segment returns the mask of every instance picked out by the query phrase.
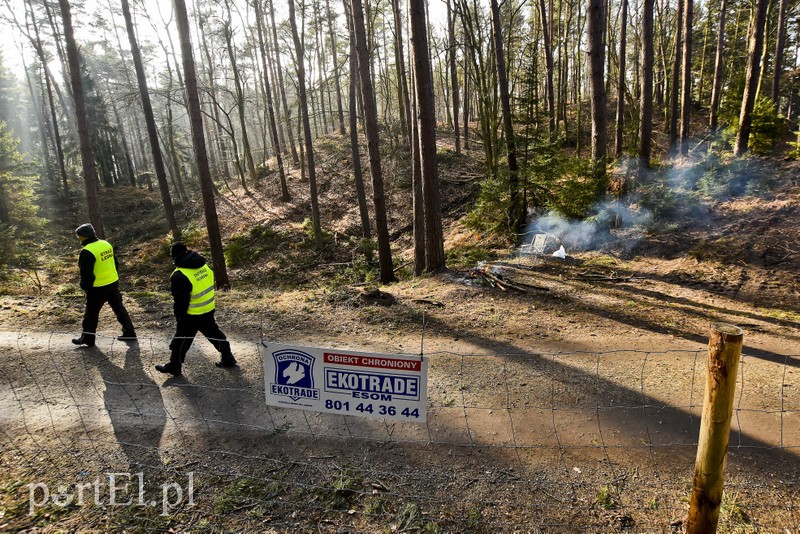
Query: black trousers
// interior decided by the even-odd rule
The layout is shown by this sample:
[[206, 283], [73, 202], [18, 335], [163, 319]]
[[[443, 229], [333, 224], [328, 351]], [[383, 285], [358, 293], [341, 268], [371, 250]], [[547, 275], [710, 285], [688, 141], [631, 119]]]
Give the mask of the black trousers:
[[171, 356], [170, 363], [179, 368], [185, 359], [186, 354], [191, 346], [198, 331], [204, 335], [220, 353], [222, 362], [234, 360], [230, 345], [225, 335], [220, 329], [215, 320], [213, 311], [200, 315], [188, 315], [183, 319], [178, 320], [176, 326], [176, 332], [170, 344]]
[[123, 335], [133, 335], [135, 331], [132, 321], [124, 305], [123, 304], [118, 282], [100, 287], [92, 288], [86, 292], [86, 307], [84, 317], [82, 323], [82, 336], [85, 341], [94, 341], [99, 319], [99, 313], [105, 303], [109, 304], [118, 321], [122, 326], [122, 331]]

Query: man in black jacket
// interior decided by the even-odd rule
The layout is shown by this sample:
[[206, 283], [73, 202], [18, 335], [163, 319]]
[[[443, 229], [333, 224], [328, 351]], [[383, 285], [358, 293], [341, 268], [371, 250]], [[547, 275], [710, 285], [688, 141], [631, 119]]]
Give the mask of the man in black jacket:
[[215, 304], [214, 289], [214, 275], [204, 258], [196, 252], [188, 249], [183, 243], [177, 242], [172, 245], [170, 252], [176, 267], [171, 276], [171, 291], [174, 301], [174, 314], [176, 318], [176, 332], [170, 345], [171, 354], [170, 363], [155, 366], [159, 372], [180, 376], [183, 362], [197, 332], [201, 332], [221, 354], [221, 360], [214, 365], [223, 368], [235, 367], [237, 364], [225, 335], [219, 328], [214, 317]]
[[75, 232], [83, 247], [79, 256], [80, 286], [86, 293], [86, 306], [82, 326], [82, 334], [77, 338], [72, 339], [73, 344], [91, 347], [95, 345], [95, 335], [101, 307], [108, 302], [122, 327], [122, 334], [117, 339], [124, 341], [135, 341], [137, 337], [130, 317], [123, 303], [119, 289], [116, 257], [112, 246], [106, 241], [98, 238], [92, 225], [87, 223], [78, 227]]

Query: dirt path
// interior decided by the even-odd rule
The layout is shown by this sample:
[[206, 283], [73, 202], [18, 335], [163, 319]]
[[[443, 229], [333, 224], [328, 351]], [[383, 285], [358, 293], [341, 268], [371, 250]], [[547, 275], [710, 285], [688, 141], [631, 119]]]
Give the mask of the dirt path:
[[[557, 353], [523, 349], [497, 340], [490, 345], [445, 337], [429, 324], [425, 344], [430, 360], [427, 425], [395, 423], [266, 407], [263, 373], [255, 339], [232, 337], [241, 368], [232, 372], [215, 369], [213, 347], [201, 340], [191, 349], [183, 378], [167, 379], [152, 367], [166, 358], [168, 337], [142, 329], [140, 342], [129, 346], [102, 336], [94, 349], [74, 349], [67, 335], [21, 331], [0, 333], [0, 407], [2, 463], [13, 481], [75, 482], [78, 473], [132, 472], [143, 469], [158, 480], [179, 478], [191, 470], [202, 488], [194, 506], [182, 506], [165, 517], [150, 510], [147, 521], [182, 528], [204, 524], [253, 529], [265, 519], [250, 512], [266, 507], [273, 528], [291, 530], [325, 520], [330, 527], [372, 530], [377, 525], [435, 525], [445, 530], [514, 531], [616, 530], [665, 531], [684, 517], [693, 464], [704, 368], [704, 347], [662, 352], [638, 350], [564, 353], [571, 340], [560, 340]], [[722, 520], [727, 527], [771, 531], [797, 527], [797, 503], [800, 391], [800, 374], [794, 364], [754, 355], [743, 358], [729, 462], [729, 503]], [[50, 517], [27, 515], [25, 487], [4, 492], [5, 524], [13, 528], [34, 524], [68, 528], [108, 519], [109, 508], [47, 508]], [[392, 353], [391, 347], [413, 345], [411, 337], [371, 340], [370, 345]], [[135, 519], [123, 509], [112, 509], [119, 527]], [[657, 348], [661, 335], [642, 338], [640, 347]], [[237, 503], [227, 511], [226, 498]]]

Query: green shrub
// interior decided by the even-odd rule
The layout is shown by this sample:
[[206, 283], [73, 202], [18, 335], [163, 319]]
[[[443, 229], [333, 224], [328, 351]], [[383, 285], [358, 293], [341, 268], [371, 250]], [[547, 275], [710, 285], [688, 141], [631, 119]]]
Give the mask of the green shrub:
[[260, 257], [261, 250], [255, 247], [251, 247], [242, 236], [236, 236], [231, 239], [225, 248], [224, 253], [226, 266], [233, 268], [253, 263]]
[[[578, 219], [588, 216], [592, 211], [592, 207], [604, 196], [609, 184], [607, 176], [593, 177], [591, 162], [584, 159], [564, 155], [558, 144], [551, 145], [537, 145], [526, 167], [520, 171], [520, 197], [526, 196], [529, 204], [539, 208], [547, 208], [569, 218]], [[513, 221], [508, 221], [508, 209], [510, 201], [510, 191], [507, 171], [502, 171], [496, 175], [486, 177], [481, 184], [478, 199], [466, 220], [467, 227], [481, 231], [497, 232], [513, 230]]]
[[771, 99], [763, 96], [756, 101], [752, 115], [750, 141], [749, 146], [753, 153], [757, 155], [769, 155], [773, 150], [775, 144], [783, 129], [783, 123], [778, 114], [776, 105]]
[[490, 253], [485, 246], [473, 245], [465, 246], [455, 247], [446, 251], [446, 264], [454, 269], [475, 267], [479, 262], [484, 261], [490, 258]]
[[264, 162], [257, 165], [256, 168], [256, 181], [260, 182], [268, 178], [274, 171], [268, 162]]
[[[756, 101], [751, 116], [751, 129], [748, 144], [749, 149], [754, 155], [766, 156], [771, 154], [777, 140], [784, 132], [785, 125], [779, 116], [774, 102], [768, 97], [760, 96]], [[732, 145], [738, 133], [739, 127], [739, 120], [737, 116], [724, 132], [723, 137], [728, 143]]]
[[706, 166], [703, 173], [698, 180], [696, 186], [697, 191], [704, 195], [718, 199], [723, 199], [739, 196], [769, 187], [772, 177], [770, 173], [764, 172], [762, 163], [758, 160], [738, 158], [725, 162], [717, 161], [713, 164]]
[[544, 198], [539, 200], [539, 204], [569, 218], [580, 219], [589, 215], [593, 206], [603, 197], [608, 187], [608, 176], [593, 177], [591, 161], [579, 158], [561, 155], [556, 155], [544, 160], [532, 167], [529, 180], [533, 189], [543, 192]]
[[234, 235], [229, 239], [224, 252], [227, 267], [239, 267], [256, 262], [265, 251], [274, 246], [279, 242], [282, 236], [277, 232], [268, 227], [257, 226], [250, 229], [247, 234]]
[[436, 157], [437, 163], [441, 165], [448, 165], [453, 163], [458, 160], [459, 155], [454, 151], [448, 148], [440, 148], [437, 150]]
[[494, 232], [508, 231], [510, 227], [508, 219], [508, 207], [510, 199], [507, 176], [488, 176], [481, 181], [478, 199], [466, 218], [466, 225], [473, 229]]
[[372, 239], [361, 237], [358, 242], [357, 250], [363, 253], [366, 262], [373, 262], [374, 255], [377, 250], [377, 242]]
[[189, 249], [196, 250], [201, 250], [207, 248], [208, 244], [207, 232], [205, 228], [200, 226], [195, 222], [191, 222], [182, 230], [178, 239], [170, 232], [162, 237], [159, 244], [158, 258], [170, 258], [170, 249], [172, 244], [178, 241], [183, 242]]
[[[315, 239], [312, 219], [308, 217], [304, 219], [302, 225], [302, 229], [306, 237], [306, 244], [314, 245]], [[323, 228], [321, 229], [322, 239], [321, 237], [322, 244], [324, 244], [332, 239], [332, 234]]]
[[790, 151], [789, 156], [795, 159], [800, 159], [800, 129], [796, 135], [796, 141], [792, 143], [793, 149]]
[[0, 265], [7, 265], [13, 262], [17, 251], [16, 232], [17, 231], [16, 227], [11, 225], [0, 223]]
[[24, 164], [22, 156], [18, 151], [19, 141], [14, 137], [4, 122], [0, 121], [0, 266], [8, 265], [25, 268], [37, 266], [40, 250], [43, 246], [41, 237], [44, 230], [45, 220], [38, 216], [37, 177], [30, 173], [30, 166]]
[[599, 179], [589, 176], [579, 174], [563, 176], [561, 181], [552, 189], [550, 197], [546, 204], [547, 208], [554, 210], [569, 218], [583, 218], [589, 215], [592, 207], [602, 198], [607, 182], [605, 178]]

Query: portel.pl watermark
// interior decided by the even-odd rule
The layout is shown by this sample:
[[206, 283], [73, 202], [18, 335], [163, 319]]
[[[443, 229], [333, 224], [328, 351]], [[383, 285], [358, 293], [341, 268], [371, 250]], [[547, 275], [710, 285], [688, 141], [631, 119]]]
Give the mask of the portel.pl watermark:
[[190, 472], [185, 475], [185, 480], [160, 483], [160, 499], [145, 498], [146, 489], [144, 473], [122, 473], [105, 473], [91, 481], [80, 482], [69, 484], [59, 484], [52, 489], [47, 483], [39, 482], [27, 484], [29, 496], [29, 515], [33, 515], [37, 508], [50, 505], [61, 507], [92, 505], [97, 506], [128, 506], [161, 507], [161, 515], [168, 515], [172, 509], [181, 504], [194, 505], [194, 473]]

